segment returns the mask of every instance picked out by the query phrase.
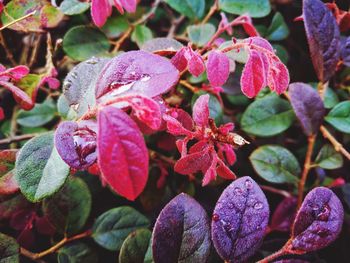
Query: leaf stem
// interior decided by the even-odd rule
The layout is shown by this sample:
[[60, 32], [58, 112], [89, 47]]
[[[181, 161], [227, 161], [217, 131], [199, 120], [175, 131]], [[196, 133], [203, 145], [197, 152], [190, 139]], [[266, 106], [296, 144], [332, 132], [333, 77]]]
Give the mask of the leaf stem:
[[338, 152], [342, 153], [349, 161], [350, 159], [350, 153], [344, 148], [342, 144], [338, 142], [336, 138], [329, 132], [325, 126], [321, 125], [320, 130], [324, 138], [328, 139], [332, 144], [333, 145], [335, 150]]
[[204, 19], [202, 20], [201, 24], [204, 24], [208, 22], [209, 20], [215, 13], [218, 9], [218, 0], [216, 0], [212, 7], [210, 9], [208, 13]]
[[22, 255], [35, 261], [38, 259], [39, 259], [55, 252], [59, 249], [66, 244], [75, 240], [76, 240], [91, 236], [91, 230], [88, 230], [82, 233], [68, 238], [67, 236], [53, 246], [48, 249], [38, 253], [34, 253], [27, 250], [23, 248], [20, 248], [20, 252]]
[[13, 142], [16, 142], [24, 140], [30, 139], [38, 135], [37, 133], [33, 133], [31, 134], [26, 134], [15, 136], [11, 136], [7, 138], [0, 140], [0, 145], [3, 144], [9, 144]]
[[1, 31], [6, 28], [20, 21], [32, 16], [36, 14], [37, 11], [36, 10], [24, 16], [14, 20], [7, 24], [1, 27], [0, 26], [0, 31]]
[[287, 198], [292, 196], [289, 192], [275, 188], [271, 186], [261, 185], [260, 186], [263, 190], [268, 191], [272, 193], [278, 194], [282, 196]]
[[289, 250], [289, 245], [291, 244], [292, 240], [293, 239], [289, 239], [286, 243], [281, 249], [274, 253], [257, 262], [258, 263], [265, 263], [272, 262], [276, 259], [282, 256], [290, 254], [294, 254]]
[[316, 136], [317, 135], [313, 134], [308, 137], [308, 143], [306, 155], [304, 164], [304, 168], [302, 174], [299, 184], [298, 191], [298, 205], [297, 207], [299, 208], [302, 202], [303, 198], [304, 191], [304, 187], [306, 182], [309, 171], [311, 167], [311, 162], [312, 154], [315, 142]]

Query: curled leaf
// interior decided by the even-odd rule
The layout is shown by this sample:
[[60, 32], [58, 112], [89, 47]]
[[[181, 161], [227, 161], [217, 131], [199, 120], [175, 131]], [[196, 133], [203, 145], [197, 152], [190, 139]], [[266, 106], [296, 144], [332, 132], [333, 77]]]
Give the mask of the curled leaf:
[[307, 38], [312, 60], [318, 79], [323, 82], [327, 82], [333, 75], [340, 57], [340, 32], [335, 18], [329, 9], [325, 6], [323, 2], [319, 0], [303, 0], [303, 16]]
[[265, 196], [260, 188], [252, 178], [247, 176], [238, 179], [231, 183], [224, 191], [220, 197], [216, 205], [213, 213], [211, 229], [213, 242], [216, 249], [221, 258], [229, 262], [244, 262], [255, 253], [261, 244], [268, 223], [269, 215], [269, 206]]
[[293, 225], [290, 249], [301, 253], [305, 253], [321, 249], [327, 246], [335, 240], [340, 232], [342, 227], [344, 214], [343, 206], [338, 198], [329, 188], [322, 187], [315, 188], [307, 194], [298, 212]]
[[177, 196], [168, 203], [161, 212], [155, 224], [153, 232], [152, 245], [153, 255], [155, 263], [174, 263], [181, 262], [185, 263], [196, 262], [207, 262], [211, 248], [209, 224], [209, 220], [205, 211], [194, 199], [186, 194], [182, 193]]
[[322, 123], [325, 112], [324, 104], [321, 98], [316, 90], [309, 85], [302, 83], [298, 82], [290, 84], [289, 90], [290, 100], [295, 113], [301, 123], [304, 131], [307, 136], [317, 133]]

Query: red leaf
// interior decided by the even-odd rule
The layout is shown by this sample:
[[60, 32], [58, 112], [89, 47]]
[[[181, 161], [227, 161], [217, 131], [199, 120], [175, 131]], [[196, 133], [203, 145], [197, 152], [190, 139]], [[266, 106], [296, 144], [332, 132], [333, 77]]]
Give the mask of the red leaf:
[[19, 187], [17, 182], [15, 179], [15, 175], [13, 171], [11, 171], [1, 177], [0, 178], [0, 194], [3, 195], [13, 194], [19, 190]]
[[91, 14], [93, 21], [98, 27], [102, 27], [105, 23], [107, 19], [112, 13], [112, 7], [109, 2], [108, 0], [92, 0], [91, 7]]
[[2, 107], [0, 107], [0, 121], [2, 121], [5, 117], [5, 115]]
[[209, 101], [210, 97], [207, 93], [206, 95], [201, 95], [196, 101], [193, 107], [193, 119], [198, 126], [200, 126], [204, 127], [208, 125], [209, 115]]
[[241, 85], [242, 91], [246, 96], [250, 98], [255, 97], [264, 86], [266, 81], [265, 80], [265, 69], [263, 61], [260, 55], [257, 51], [251, 49], [250, 53], [249, 58], [242, 72], [241, 81]]
[[112, 189], [122, 196], [130, 200], [135, 200], [143, 190], [146, 184], [148, 177], [148, 165], [149, 160], [148, 151], [145, 144], [144, 139], [135, 122], [124, 112], [120, 109], [109, 106], [99, 111], [98, 116], [98, 121], [99, 129], [97, 137], [98, 161], [103, 179]]
[[184, 127], [183, 126], [178, 120], [174, 118], [169, 115], [165, 114], [164, 116], [163, 114], [163, 119], [165, 120], [167, 124], [167, 128], [168, 132], [175, 136], [184, 135], [190, 136], [191, 134], [191, 132]]
[[288, 70], [284, 64], [278, 61], [272, 66], [269, 66], [268, 77], [268, 83], [267, 83], [271, 90], [276, 92], [277, 94], [281, 94], [287, 90], [290, 79], [289, 78], [289, 74]]
[[185, 56], [186, 50], [187, 48], [183, 47], [185, 48], [181, 48], [178, 52], [177, 50], [176, 54], [171, 58], [171, 62], [179, 71], [180, 72], [184, 71], [186, 69], [188, 64], [187, 60]]
[[192, 153], [185, 156], [179, 159], [176, 163], [174, 167], [174, 170], [179, 173], [185, 175], [193, 173], [200, 171], [204, 172], [208, 169], [208, 165], [210, 165], [211, 161], [211, 157], [207, 150], [204, 150], [204, 151]]
[[28, 110], [32, 109], [34, 107], [34, 103], [30, 97], [22, 90], [13, 84], [9, 82], [4, 81], [0, 81], [0, 86], [2, 86], [12, 92], [13, 95], [16, 101], [20, 104], [21, 108]]
[[200, 54], [196, 52], [193, 51], [192, 48], [188, 48], [186, 53], [185, 54], [186, 57], [188, 62], [188, 69], [191, 74], [197, 77], [200, 75], [205, 71], [205, 67], [204, 62]]
[[211, 51], [208, 56], [207, 69], [208, 80], [212, 86], [221, 86], [225, 84], [228, 78], [230, 71], [230, 62], [228, 57], [223, 53], [219, 51]]

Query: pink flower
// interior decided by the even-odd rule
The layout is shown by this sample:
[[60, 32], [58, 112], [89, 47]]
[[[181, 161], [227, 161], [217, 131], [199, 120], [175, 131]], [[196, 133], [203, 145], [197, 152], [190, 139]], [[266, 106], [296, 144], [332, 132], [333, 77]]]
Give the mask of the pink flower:
[[98, 27], [102, 27], [105, 23], [107, 19], [112, 13], [112, 9], [113, 5], [117, 8], [120, 13], [122, 14], [124, 13], [124, 9], [128, 12], [132, 13], [136, 11], [137, 1], [138, 0], [92, 0], [91, 13], [93, 21]]

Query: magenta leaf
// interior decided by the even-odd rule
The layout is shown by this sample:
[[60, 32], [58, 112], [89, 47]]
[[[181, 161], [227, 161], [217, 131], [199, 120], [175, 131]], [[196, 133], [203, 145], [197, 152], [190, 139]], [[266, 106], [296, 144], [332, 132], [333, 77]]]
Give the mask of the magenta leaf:
[[201, 95], [196, 101], [193, 107], [193, 119], [195, 123], [199, 126], [204, 127], [208, 125], [209, 115], [209, 101], [210, 97], [207, 93], [206, 95]]
[[307, 194], [296, 216], [293, 227], [291, 240], [290, 249], [298, 252], [299, 253], [304, 253], [321, 249], [327, 246], [335, 240], [340, 232], [342, 227], [344, 214], [343, 206], [338, 198], [329, 188], [322, 187], [315, 188]]
[[281, 94], [287, 89], [289, 82], [289, 73], [287, 68], [283, 63], [278, 60], [273, 60], [273, 61], [272, 65], [269, 65], [268, 81], [268, 85], [273, 92], [274, 90], [277, 94]]
[[71, 167], [78, 170], [87, 168], [93, 164], [97, 160], [96, 145], [96, 139], [97, 125], [95, 121], [89, 120], [87, 121], [82, 121], [78, 122], [70, 121], [62, 122], [58, 127], [55, 133], [55, 145], [58, 152], [62, 159]]
[[296, 214], [297, 206], [297, 199], [294, 197], [288, 197], [284, 199], [283, 199], [276, 208], [272, 216], [271, 222], [270, 226], [271, 230], [275, 230], [283, 232], [289, 232], [290, 230]]
[[149, 158], [147, 149], [142, 135], [136, 124], [126, 113], [119, 109], [111, 106], [107, 106], [99, 111], [97, 120], [98, 120], [97, 148], [98, 150], [98, 162], [103, 178], [112, 189], [122, 196], [130, 200], [135, 200], [143, 190], [146, 184], [148, 177], [148, 162]]
[[241, 78], [241, 85], [242, 91], [247, 97], [251, 98], [256, 96], [259, 92], [266, 84], [266, 75], [264, 74], [265, 70], [265, 65], [263, 61], [262, 56], [258, 51], [252, 50], [249, 55], [248, 60], [243, 70]]
[[193, 75], [196, 77], [197, 77], [202, 74], [205, 70], [205, 65], [203, 60], [200, 54], [195, 51], [192, 50], [192, 48], [187, 48], [187, 53], [186, 51], [185, 56], [188, 62], [188, 71]]
[[207, 66], [206, 64], [207, 70], [208, 80], [212, 86], [221, 86], [225, 84], [228, 78], [230, 71], [230, 65], [229, 58], [223, 53], [219, 51], [211, 51], [208, 56]]
[[309, 85], [300, 82], [290, 84], [289, 89], [290, 100], [295, 113], [301, 123], [303, 129], [305, 134], [309, 136], [317, 133], [323, 121], [325, 113], [325, 109], [324, 104], [318, 92]]
[[112, 13], [112, 7], [108, 0], [92, 0], [91, 5], [91, 14], [93, 21], [98, 27], [102, 27], [105, 23], [107, 19]]
[[311, 55], [311, 57], [318, 79], [323, 82], [327, 82], [333, 75], [340, 57], [340, 32], [335, 18], [329, 9], [325, 6], [323, 2], [319, 0], [303, 0], [303, 16], [307, 38]]
[[131, 51], [119, 55], [111, 60], [103, 69], [97, 82], [96, 89], [96, 99], [102, 99], [102, 97], [113, 98], [122, 94], [124, 95], [132, 93], [152, 97], [162, 94], [170, 90], [177, 82], [179, 78], [179, 73], [169, 60], [163, 57], [143, 51]]
[[171, 62], [178, 70], [180, 72], [184, 71], [187, 67], [188, 63], [186, 58], [185, 55], [187, 48], [182, 48], [178, 51], [177, 51], [175, 55], [171, 58]]
[[183, 157], [177, 161], [174, 167], [174, 170], [179, 173], [184, 175], [194, 173], [201, 171], [202, 171], [206, 172], [209, 167], [208, 167], [211, 163], [211, 157], [207, 149], [205, 149], [202, 151], [191, 153]]
[[211, 248], [209, 219], [205, 211], [198, 202], [186, 194], [182, 193], [177, 196], [168, 203], [161, 212], [154, 226], [152, 242], [152, 248], [154, 260], [155, 263], [195, 262], [208, 262], [210, 252]]
[[254, 255], [256, 251], [260, 246], [269, 220], [269, 206], [265, 196], [260, 188], [252, 178], [247, 176], [238, 179], [231, 183], [224, 191], [220, 197], [215, 207], [212, 218], [212, 223], [211, 227], [212, 239], [217, 252], [223, 260], [230, 262], [246, 262], [248, 258]]

